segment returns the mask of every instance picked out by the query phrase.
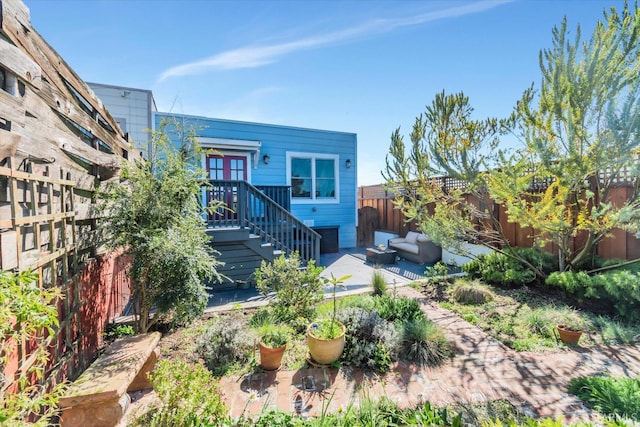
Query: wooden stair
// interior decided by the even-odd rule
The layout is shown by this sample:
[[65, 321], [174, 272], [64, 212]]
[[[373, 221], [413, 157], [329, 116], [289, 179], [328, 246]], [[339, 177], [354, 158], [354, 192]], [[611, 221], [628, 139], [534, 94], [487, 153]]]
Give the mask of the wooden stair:
[[219, 252], [217, 259], [226, 264], [217, 269], [219, 273], [227, 277], [222, 283], [211, 284], [217, 289], [235, 288], [238, 281], [246, 281], [255, 282], [253, 274], [260, 265], [263, 260], [271, 261], [282, 252], [274, 250], [271, 244], [263, 242], [260, 236], [251, 233], [246, 228], [242, 229], [238, 228], [213, 228], [208, 230], [207, 233], [212, 236], [212, 247]]

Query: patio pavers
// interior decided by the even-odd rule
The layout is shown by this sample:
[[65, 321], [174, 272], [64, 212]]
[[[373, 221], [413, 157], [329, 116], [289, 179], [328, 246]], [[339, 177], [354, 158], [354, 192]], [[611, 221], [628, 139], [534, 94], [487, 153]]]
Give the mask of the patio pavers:
[[[436, 406], [479, 402], [505, 398], [526, 414], [535, 417], [562, 417], [569, 422], [581, 420], [593, 421], [598, 418], [574, 396], [567, 392], [567, 383], [573, 377], [603, 373], [632, 376], [640, 376], [640, 346], [611, 346], [591, 348], [578, 348], [539, 353], [515, 352], [451, 312], [432, 303], [416, 290], [407, 287], [397, 289], [398, 294], [418, 299], [426, 316], [440, 326], [455, 347], [455, 356], [441, 367], [433, 368], [398, 362], [386, 375], [376, 375], [364, 370], [348, 367], [334, 368], [310, 368], [297, 371], [280, 371], [273, 373], [256, 373], [238, 377], [224, 377], [221, 382], [226, 402], [234, 416], [256, 414], [265, 407], [275, 407], [304, 416], [318, 416], [324, 411], [336, 412], [352, 404], [357, 404], [365, 397], [375, 398], [386, 396], [403, 407], [410, 407], [427, 400]], [[252, 391], [256, 393], [254, 401], [250, 399]]]

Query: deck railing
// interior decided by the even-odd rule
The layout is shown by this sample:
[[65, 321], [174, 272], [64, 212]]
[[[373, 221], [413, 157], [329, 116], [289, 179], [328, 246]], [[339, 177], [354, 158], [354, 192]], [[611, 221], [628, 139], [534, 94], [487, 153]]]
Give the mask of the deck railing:
[[288, 200], [289, 191], [286, 186], [286, 198], [284, 188], [266, 187], [258, 188], [245, 181], [223, 180], [212, 180], [207, 191], [207, 206], [213, 201], [223, 201], [225, 205], [209, 215], [209, 226], [214, 228], [227, 227], [238, 227], [242, 229], [247, 229], [252, 234], [260, 236], [263, 242], [271, 244], [274, 250], [278, 250], [288, 255], [297, 250], [302, 260], [319, 260], [320, 246], [320, 235], [291, 214], [287, 209], [266, 194], [273, 195], [281, 200]]
[[291, 186], [272, 186], [256, 185], [255, 187], [268, 197], [270, 198], [286, 210], [290, 212], [291, 204]]

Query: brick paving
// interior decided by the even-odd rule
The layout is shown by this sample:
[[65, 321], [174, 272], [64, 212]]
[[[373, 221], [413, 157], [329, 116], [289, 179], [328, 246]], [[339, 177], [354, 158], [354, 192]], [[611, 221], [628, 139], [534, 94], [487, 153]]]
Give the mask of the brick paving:
[[640, 375], [640, 346], [609, 346], [594, 348], [575, 348], [541, 353], [515, 352], [449, 311], [439, 307], [411, 287], [398, 288], [398, 294], [418, 299], [427, 317], [441, 327], [455, 348], [455, 356], [439, 368], [422, 368], [402, 362], [396, 363], [388, 374], [380, 376], [363, 370], [345, 367], [339, 369], [327, 368], [312, 368], [295, 371], [260, 372], [237, 377], [224, 377], [221, 382], [227, 404], [233, 416], [256, 414], [266, 407], [275, 407], [304, 416], [318, 416], [324, 411], [330, 413], [339, 411], [351, 404], [357, 405], [365, 397], [388, 397], [402, 407], [410, 407], [425, 401], [438, 406], [506, 399], [527, 415], [535, 417], [563, 417], [568, 422], [597, 420], [596, 416], [580, 403], [578, 399], [567, 392], [567, 383], [573, 377], [604, 373], [634, 377]]

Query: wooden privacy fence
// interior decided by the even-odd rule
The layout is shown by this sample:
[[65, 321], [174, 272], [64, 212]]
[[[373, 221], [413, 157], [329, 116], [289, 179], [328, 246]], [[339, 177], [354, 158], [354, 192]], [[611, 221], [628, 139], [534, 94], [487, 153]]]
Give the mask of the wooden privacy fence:
[[406, 235], [407, 231], [416, 231], [418, 226], [413, 222], [407, 223], [401, 211], [393, 206], [393, 195], [385, 190], [380, 186], [366, 186], [358, 188], [358, 216], [357, 239], [357, 245], [361, 247], [374, 245], [374, 232], [378, 230], [386, 231], [400, 235]]
[[[358, 230], [357, 234], [358, 246], [371, 246], [374, 242], [374, 231], [381, 230], [391, 232], [403, 236], [409, 230], [418, 231], [418, 227], [414, 222], [406, 223], [401, 211], [393, 206], [393, 194], [387, 191], [380, 185], [364, 186], [358, 188]], [[620, 229], [615, 229], [610, 237], [604, 239], [598, 244], [597, 253], [600, 257], [608, 259], [614, 258], [630, 260], [640, 258], [640, 240], [633, 235]], [[509, 222], [506, 213], [504, 206], [494, 203], [493, 211], [499, 221], [503, 231], [511, 245], [518, 247], [530, 247], [533, 242], [533, 229]], [[622, 204], [629, 198], [633, 191], [632, 186], [625, 182], [621, 182], [618, 186], [612, 188], [609, 197], [614, 204]], [[585, 236], [578, 235], [571, 243], [576, 247], [580, 247]], [[553, 246], [548, 246], [548, 251], [554, 251]]]

